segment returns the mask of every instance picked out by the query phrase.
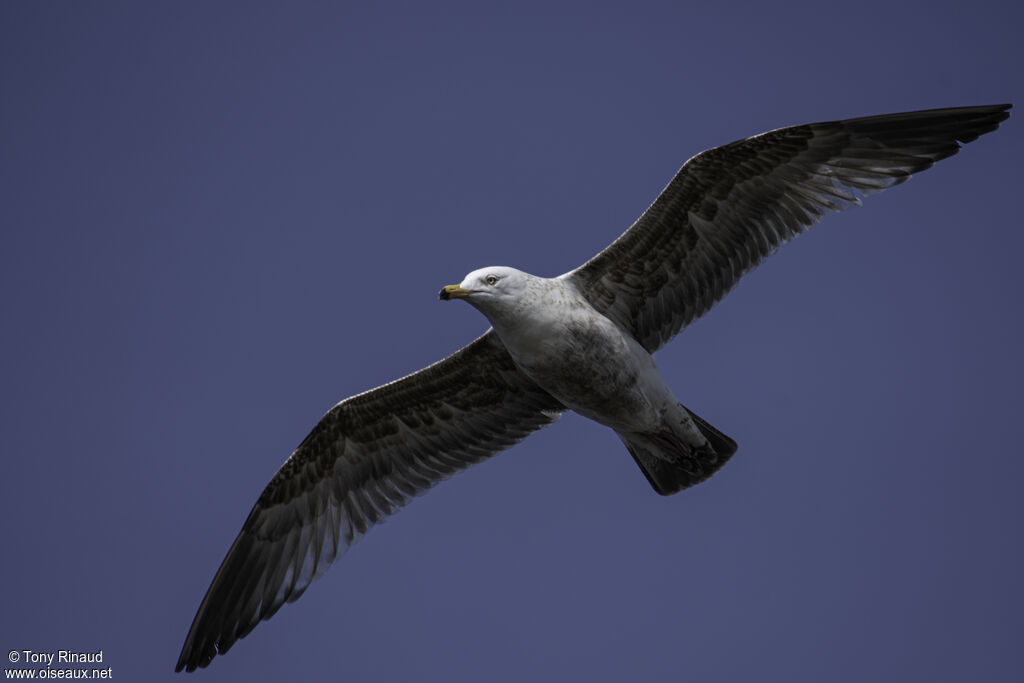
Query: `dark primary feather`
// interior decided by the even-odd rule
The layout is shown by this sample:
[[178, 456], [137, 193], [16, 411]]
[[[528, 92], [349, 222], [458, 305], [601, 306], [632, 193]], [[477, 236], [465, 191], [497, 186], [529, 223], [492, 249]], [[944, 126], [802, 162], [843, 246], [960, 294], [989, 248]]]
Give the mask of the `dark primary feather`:
[[175, 670], [202, 668], [286, 603], [293, 601], [364, 532], [440, 480], [509, 446], [555, 420], [565, 407], [523, 375], [491, 331], [451, 356], [416, 373], [341, 402], [328, 412], [277, 472], [256, 503], [211, 584], [195, 618]]
[[745, 274], [790, 239], [806, 229], [826, 213], [860, 204], [855, 191], [865, 196], [900, 183], [959, 150], [959, 146], [993, 130], [1008, 116], [1009, 104], [1001, 105], [940, 109], [827, 122], [783, 128], [705, 151], [690, 159], [634, 225], [597, 256], [568, 274], [596, 309], [626, 329], [651, 353], [662, 346], [685, 326], [710, 309]]

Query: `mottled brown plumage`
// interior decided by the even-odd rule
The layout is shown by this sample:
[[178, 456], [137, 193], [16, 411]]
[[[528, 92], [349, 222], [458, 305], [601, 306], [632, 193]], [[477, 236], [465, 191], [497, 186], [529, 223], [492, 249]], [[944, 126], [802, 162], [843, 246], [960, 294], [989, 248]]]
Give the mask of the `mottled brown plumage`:
[[571, 274], [595, 308], [630, 331], [644, 347], [653, 352], [714, 305], [740, 278], [785, 242], [808, 228], [824, 214], [860, 204], [854, 190], [865, 196], [898, 184], [959, 150], [959, 146], [997, 128], [1008, 116], [1009, 105], [932, 110], [818, 123], [779, 129], [705, 151], [690, 159], [635, 224], [609, 246]]
[[558, 418], [564, 407], [521, 375], [491, 331], [454, 354], [416, 373], [348, 399], [333, 407], [319, 422], [271, 480], [250, 513], [201, 604], [176, 669], [203, 667], [286, 603], [296, 600], [315, 579], [370, 527], [405, 504], [409, 499], [459, 470], [508, 447]]

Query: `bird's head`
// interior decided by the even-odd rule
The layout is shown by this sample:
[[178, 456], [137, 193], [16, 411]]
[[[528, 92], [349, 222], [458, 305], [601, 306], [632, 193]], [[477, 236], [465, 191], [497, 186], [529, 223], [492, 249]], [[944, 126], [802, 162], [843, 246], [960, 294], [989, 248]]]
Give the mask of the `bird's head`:
[[499, 266], [493, 266], [476, 270], [468, 274], [460, 284], [444, 286], [439, 293], [440, 300], [464, 299], [490, 318], [492, 314], [499, 314], [515, 306], [526, 288], [531, 276], [514, 268]]

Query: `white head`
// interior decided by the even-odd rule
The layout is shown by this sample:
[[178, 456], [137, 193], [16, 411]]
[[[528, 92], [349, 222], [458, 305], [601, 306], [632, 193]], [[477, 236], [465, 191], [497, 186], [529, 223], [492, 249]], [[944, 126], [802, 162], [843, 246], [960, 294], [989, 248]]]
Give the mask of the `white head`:
[[438, 297], [443, 300], [463, 298], [489, 318], [513, 311], [517, 306], [530, 281], [536, 278], [529, 274], [510, 267], [494, 266], [476, 270], [468, 274], [460, 284], [447, 286], [441, 289]]

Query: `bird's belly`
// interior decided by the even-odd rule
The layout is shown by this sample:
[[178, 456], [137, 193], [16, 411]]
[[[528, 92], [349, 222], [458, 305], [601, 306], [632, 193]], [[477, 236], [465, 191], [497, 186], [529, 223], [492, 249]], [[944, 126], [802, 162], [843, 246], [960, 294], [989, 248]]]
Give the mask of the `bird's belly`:
[[657, 397], [650, 395], [650, 373], [654, 371], [653, 360], [634, 342], [630, 344], [623, 334], [609, 322], [604, 326], [570, 321], [544, 335], [540, 335], [512, 351], [513, 358], [525, 374], [569, 408], [604, 425], [619, 429], [655, 428], [660, 421], [660, 412]]

